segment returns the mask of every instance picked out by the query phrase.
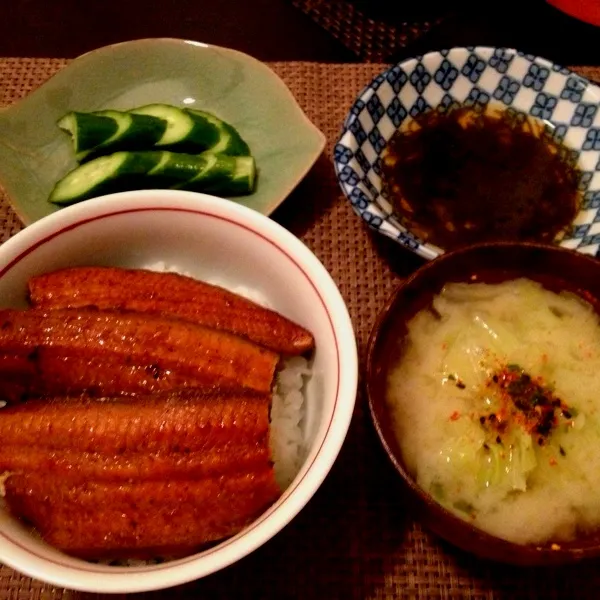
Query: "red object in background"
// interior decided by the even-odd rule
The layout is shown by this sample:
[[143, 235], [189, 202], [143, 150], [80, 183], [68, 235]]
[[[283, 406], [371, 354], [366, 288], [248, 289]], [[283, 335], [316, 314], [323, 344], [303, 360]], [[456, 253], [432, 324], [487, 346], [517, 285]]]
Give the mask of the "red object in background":
[[597, 26], [600, 26], [600, 0], [547, 0], [549, 4], [570, 15], [578, 19]]

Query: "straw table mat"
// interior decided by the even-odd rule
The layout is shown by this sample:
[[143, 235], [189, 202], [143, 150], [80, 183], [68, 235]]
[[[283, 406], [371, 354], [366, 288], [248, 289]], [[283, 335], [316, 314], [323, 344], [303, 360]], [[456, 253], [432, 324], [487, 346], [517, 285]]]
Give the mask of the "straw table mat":
[[[404, 509], [398, 482], [375, 438], [368, 417], [365, 398], [361, 390], [348, 438], [332, 471], [308, 506], [275, 538], [239, 563], [204, 579], [171, 590], [142, 595], [146, 597], [260, 599], [379, 599], [398, 598], [433, 599], [553, 599], [600, 598], [600, 565], [594, 562], [561, 569], [523, 569], [484, 562], [457, 550], [422, 529]], [[314, 63], [272, 63], [273, 69], [284, 79], [311, 120], [327, 135], [328, 149], [304, 181], [272, 217], [304, 241], [326, 266], [341, 290], [353, 319], [363, 364], [368, 335], [377, 314], [398, 282], [420, 264], [420, 259], [387, 240], [369, 233], [340, 194], [330, 158], [334, 141], [353, 97], [384, 65], [370, 64], [337, 65]], [[68, 63], [64, 59], [0, 58], [0, 107], [15, 102]], [[90, 600], [97, 596], [55, 588], [22, 576], [6, 567], [0, 567], [0, 600], [38, 600], [63, 599]], [[22, 227], [5, 198], [0, 197], [0, 241], [4, 241]], [[590, 78], [600, 78], [600, 67], [575, 70]]]
[[402, 12], [408, 7], [404, 4], [379, 2], [373, 11], [373, 4], [367, 0], [291, 0], [291, 3], [334, 37], [350, 50], [363, 62], [383, 62], [389, 60], [395, 53], [426, 34], [433, 28], [444, 21], [455, 7], [448, 4], [442, 11], [434, 4], [429, 17], [417, 17], [416, 15], [400, 18], [397, 13]]

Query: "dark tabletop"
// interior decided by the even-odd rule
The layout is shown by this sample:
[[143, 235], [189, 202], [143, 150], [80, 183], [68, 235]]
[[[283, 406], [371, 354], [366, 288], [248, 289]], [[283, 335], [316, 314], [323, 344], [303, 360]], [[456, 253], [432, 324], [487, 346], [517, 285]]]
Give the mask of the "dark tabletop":
[[[415, 255], [398, 251], [389, 240], [369, 234], [342, 198], [330, 163], [333, 143], [352, 98], [377, 71], [378, 65], [321, 65], [316, 62], [389, 62], [442, 47], [474, 44], [511, 46], [569, 65], [600, 65], [600, 30], [576, 21], [548, 6], [543, 0], [506, 0], [502, 3], [465, 0], [308, 0], [80, 0], [0, 0], [0, 57], [72, 57], [107, 44], [143, 37], [180, 37], [235, 48], [266, 61], [315, 61], [308, 66], [279, 63], [275, 66], [313, 122], [327, 135], [328, 147], [324, 157], [274, 216], [312, 248], [337, 282], [351, 312], [363, 358], [372, 323], [398, 281], [421, 264]], [[476, 560], [431, 537], [408, 518], [391, 470], [369, 424], [365, 398], [361, 392], [347, 442], [332, 471], [308, 506], [274, 539], [231, 568], [168, 593], [147, 595], [143, 598], [333, 598], [446, 598], [450, 600], [597, 599], [600, 580], [596, 563], [558, 571], [520, 570]], [[5, 103], [24, 95], [63, 65], [65, 61], [0, 61], [5, 69]], [[98, 597], [73, 594], [20, 577], [5, 567], [0, 567], [0, 600], [93, 600]], [[3, 236], [18, 227], [14, 219], [4, 227]]]
[[35, 57], [73, 57], [106, 44], [143, 37], [181, 37], [235, 48], [265, 60], [303, 60], [327, 62], [392, 61], [431, 50], [460, 45], [498, 45], [512, 47], [543, 56], [563, 64], [600, 65], [600, 29], [568, 17], [541, 0], [505, 0], [501, 2], [486, 2], [470, 0], [422, 0], [415, 2], [400, 0], [144, 0], [17, 0], [5, 4], [0, 21], [0, 56]]

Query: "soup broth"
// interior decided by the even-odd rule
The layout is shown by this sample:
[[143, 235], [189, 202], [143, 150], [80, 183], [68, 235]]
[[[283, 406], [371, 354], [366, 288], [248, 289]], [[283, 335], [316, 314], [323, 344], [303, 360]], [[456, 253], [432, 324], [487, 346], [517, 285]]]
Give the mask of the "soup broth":
[[591, 304], [570, 293], [555, 293], [528, 279], [519, 279], [496, 284], [472, 283], [448, 283], [432, 302], [413, 317], [388, 375], [387, 400], [393, 420], [394, 429], [407, 470], [419, 485], [452, 513], [493, 535], [523, 545], [567, 540], [600, 527], [600, 371], [600, 319]]

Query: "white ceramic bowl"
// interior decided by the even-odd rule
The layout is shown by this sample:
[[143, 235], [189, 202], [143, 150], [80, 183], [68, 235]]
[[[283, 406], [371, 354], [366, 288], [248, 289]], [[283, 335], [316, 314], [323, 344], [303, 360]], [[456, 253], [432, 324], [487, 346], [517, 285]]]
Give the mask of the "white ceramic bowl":
[[204, 552], [162, 564], [131, 567], [103, 566], [70, 557], [47, 545], [4, 511], [0, 511], [0, 561], [27, 575], [63, 587], [90, 592], [127, 593], [165, 588], [206, 576], [242, 558], [275, 535], [304, 507], [326, 477], [344, 441], [353, 411], [357, 386], [357, 354], [354, 334], [346, 307], [333, 280], [315, 256], [292, 234], [268, 218], [235, 203], [196, 193], [169, 191], [134, 191], [98, 198], [64, 209], [37, 221], [0, 246], [0, 307], [26, 306], [26, 282], [30, 276], [62, 267], [87, 264], [144, 267], [161, 260], [199, 278], [216, 278], [228, 284], [249, 286], [264, 294], [275, 309], [308, 328], [315, 335], [314, 374], [308, 385], [304, 427], [305, 457], [302, 468], [278, 502], [241, 533]]

